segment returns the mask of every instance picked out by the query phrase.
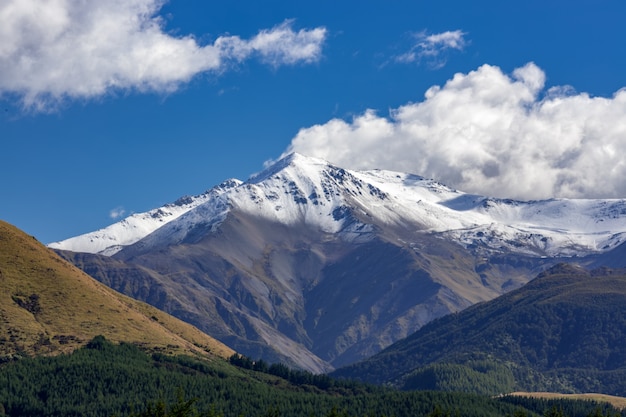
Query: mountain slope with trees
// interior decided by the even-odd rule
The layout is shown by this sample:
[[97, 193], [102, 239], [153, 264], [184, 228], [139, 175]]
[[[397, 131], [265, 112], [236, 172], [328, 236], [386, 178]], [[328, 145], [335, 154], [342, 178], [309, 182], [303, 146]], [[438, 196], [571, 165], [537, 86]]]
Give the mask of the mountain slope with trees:
[[626, 395], [626, 363], [626, 285], [626, 271], [605, 268], [589, 271], [577, 266], [562, 264], [552, 268], [524, 286], [494, 300], [473, 306], [462, 312], [446, 316], [432, 322], [404, 340], [398, 342], [368, 360], [338, 370], [332, 375], [359, 379], [375, 383], [390, 383], [406, 389], [452, 389], [482, 387], [493, 393], [509, 392], [515, 390], [571, 392], [600, 392], [609, 394]]

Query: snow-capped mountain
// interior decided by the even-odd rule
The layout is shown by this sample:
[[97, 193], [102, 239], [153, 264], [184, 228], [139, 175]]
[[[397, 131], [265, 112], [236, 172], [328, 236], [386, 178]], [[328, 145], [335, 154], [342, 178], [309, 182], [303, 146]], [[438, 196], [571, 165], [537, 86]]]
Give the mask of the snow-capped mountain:
[[184, 196], [172, 203], [151, 210], [147, 212], [132, 214], [121, 221], [99, 230], [64, 240], [48, 244], [49, 248], [81, 252], [99, 254], [110, 256], [116, 253], [124, 247], [132, 244], [140, 240], [156, 230], [187, 212], [206, 202], [211, 201], [226, 190], [239, 186], [241, 181], [234, 179], [226, 181], [206, 192], [196, 196]]
[[325, 233], [337, 233], [346, 240], [368, 239], [375, 227], [400, 227], [412, 232], [432, 233], [457, 242], [467, 247], [478, 247], [486, 251], [508, 251], [541, 256], [581, 256], [613, 249], [626, 239], [626, 200], [578, 200], [558, 199], [525, 202], [474, 195], [451, 189], [435, 181], [410, 174], [379, 170], [367, 171], [351, 171], [333, 166], [322, 160], [293, 153], [247, 181], [229, 180], [198, 196], [182, 198], [171, 204], [129, 217], [104, 229], [51, 244], [51, 248], [111, 255], [157, 231], [143, 246], [181, 242], [199, 224], [217, 227], [232, 208], [289, 226], [305, 223]]
[[521, 202], [467, 194], [420, 176], [380, 170], [350, 171], [320, 160], [292, 153], [246, 181], [231, 180], [197, 196], [146, 213], [134, 215], [103, 230], [50, 245], [55, 248], [73, 251], [62, 254], [88, 273], [117, 290], [147, 302], [193, 324], [241, 352], [255, 358], [286, 362], [318, 373], [368, 357], [438, 317], [496, 297], [527, 282], [544, 269], [560, 261], [595, 262], [605, 258], [618, 263], [626, 234], [626, 200], [555, 200]]

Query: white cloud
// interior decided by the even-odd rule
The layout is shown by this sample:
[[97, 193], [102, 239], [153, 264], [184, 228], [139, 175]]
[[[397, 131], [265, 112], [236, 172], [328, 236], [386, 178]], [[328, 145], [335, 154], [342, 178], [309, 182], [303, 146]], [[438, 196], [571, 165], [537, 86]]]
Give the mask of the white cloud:
[[124, 216], [126, 212], [124, 208], [120, 206], [119, 206], [115, 208], [111, 210], [110, 209], [109, 216], [110, 218], [115, 220]]
[[222, 37], [217, 39], [215, 46], [227, 56], [240, 61], [256, 53], [265, 62], [273, 66], [288, 64], [295, 64], [299, 62], [311, 63], [319, 60], [321, 56], [321, 47], [326, 35], [326, 31], [323, 27], [310, 30], [302, 30], [295, 32], [292, 28], [293, 20], [288, 20], [270, 30], [263, 30], [257, 35], [248, 41], [242, 40], [238, 36]]
[[439, 68], [446, 64], [446, 52], [451, 49], [461, 51], [465, 48], [467, 42], [464, 38], [466, 34], [460, 30], [456, 30], [433, 34], [428, 34], [424, 31], [414, 35], [415, 43], [408, 52], [395, 57], [396, 62], [406, 63], [419, 62], [425, 60], [431, 66], [435, 68]]
[[157, 14], [164, 2], [160, 0], [107, 0], [93, 1], [71, 0], [3, 0], [0, 6], [0, 93], [17, 95], [25, 107], [42, 110], [67, 98], [94, 98], [115, 90], [128, 90], [170, 92], [200, 73], [225, 71], [229, 63], [242, 61], [255, 56], [273, 66], [315, 62], [319, 59], [327, 31], [323, 28], [294, 30], [289, 20], [271, 29], [261, 31], [251, 39], [245, 40], [235, 36], [218, 37], [213, 44], [201, 45], [192, 35], [176, 37], [165, 32], [162, 20]]
[[424, 101], [408, 104], [393, 110], [387, 118], [370, 110], [350, 121], [334, 119], [324, 124], [301, 129], [287, 150], [323, 158], [348, 168], [359, 169], [380, 168], [410, 172], [433, 178], [464, 191], [486, 195], [524, 199], [539, 199], [557, 197], [584, 198], [626, 197], [626, 89], [619, 90], [610, 98], [592, 97], [584, 93], [575, 93], [569, 87], [556, 87], [545, 90], [545, 74], [537, 65], [530, 63], [506, 76], [498, 67], [485, 65], [467, 74], [457, 74], [443, 86], [432, 86], [425, 94]]

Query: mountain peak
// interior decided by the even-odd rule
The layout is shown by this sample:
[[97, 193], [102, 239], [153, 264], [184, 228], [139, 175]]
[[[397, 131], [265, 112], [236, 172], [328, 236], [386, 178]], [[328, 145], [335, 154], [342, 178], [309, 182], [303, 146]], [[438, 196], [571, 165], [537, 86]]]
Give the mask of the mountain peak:
[[298, 152], [291, 152], [281, 156], [277, 162], [283, 161], [287, 164], [292, 165], [312, 165], [310, 164], [319, 165], [329, 165], [329, 162], [321, 158], [305, 155]]
[[284, 155], [279, 159], [271, 162], [267, 164], [266, 168], [262, 171], [253, 175], [248, 179], [247, 183], [259, 183], [267, 179], [288, 168], [295, 168], [299, 170], [309, 171], [312, 169], [318, 169], [328, 167], [330, 164], [326, 161], [322, 159], [306, 156], [297, 152], [294, 152]]
[[480, 254], [491, 252], [505, 253], [512, 252], [535, 256], [584, 256], [591, 253], [605, 252], [616, 247], [626, 240], [626, 227], [624, 223], [626, 200], [551, 200], [527, 202], [495, 199], [461, 192], [429, 179], [410, 174], [381, 170], [355, 171], [335, 166], [324, 160], [293, 152], [286, 155], [246, 181], [228, 180], [199, 196], [182, 198], [172, 204], [144, 213], [135, 214], [102, 230], [51, 244], [51, 248], [110, 255], [160, 230], [151, 240], [168, 236], [181, 240], [197, 225], [203, 225], [207, 231], [215, 231], [233, 210], [287, 226], [306, 225], [324, 233], [346, 232], [346, 227], [360, 227], [340, 237], [360, 240], [372, 235], [372, 231], [398, 227], [408, 231], [432, 233], [445, 240], [451, 240]]

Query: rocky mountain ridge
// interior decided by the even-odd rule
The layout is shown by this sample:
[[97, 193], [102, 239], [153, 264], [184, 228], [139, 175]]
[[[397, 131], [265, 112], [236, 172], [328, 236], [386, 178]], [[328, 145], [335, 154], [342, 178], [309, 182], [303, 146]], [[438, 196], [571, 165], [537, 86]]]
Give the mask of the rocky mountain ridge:
[[[169, 239], [170, 243], [184, 238], [188, 230], [199, 224], [218, 226], [231, 209], [236, 209], [287, 225], [302, 223], [315, 226], [325, 233], [342, 233], [347, 240], [366, 234], [375, 223], [387, 227], [400, 227], [437, 234], [446, 239], [453, 239], [467, 247], [480, 246], [493, 251], [508, 251], [541, 256], [582, 256], [614, 249], [626, 240], [626, 199], [587, 200], [555, 199], [536, 201], [519, 201], [468, 194], [416, 175], [381, 170], [365, 171], [351, 171], [336, 167], [322, 160], [291, 154], [244, 182], [232, 178], [198, 196], [182, 198], [173, 203], [143, 213], [135, 214], [102, 230], [49, 244], [50, 248], [111, 255], [157, 231], [158, 237], [150, 238], [155, 241]], [[349, 229], [345, 223], [365, 215], [358, 230]]]

